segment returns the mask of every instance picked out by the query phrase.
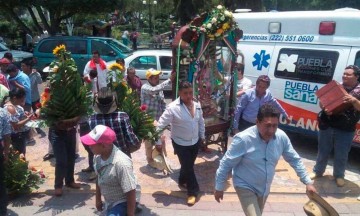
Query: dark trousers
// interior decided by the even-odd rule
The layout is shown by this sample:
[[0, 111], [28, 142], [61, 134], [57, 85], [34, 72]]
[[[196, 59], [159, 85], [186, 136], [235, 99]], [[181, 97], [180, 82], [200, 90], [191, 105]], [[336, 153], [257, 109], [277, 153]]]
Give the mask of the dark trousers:
[[[91, 131], [90, 126], [88, 123], [89, 122], [84, 122], [86, 123], [80, 123], [79, 126], [79, 135], [82, 136], [83, 136], [87, 134]], [[88, 162], [90, 169], [91, 167], [93, 171], [94, 169], [93, 160], [94, 156], [93, 152], [90, 149], [88, 145], [84, 145], [83, 143], [83, 145], [88, 154]]]
[[0, 140], [0, 215], [6, 215], [7, 209], [7, 199], [6, 186], [4, 180], [5, 178], [4, 173], [5, 175], [4, 166], [3, 147]]
[[241, 118], [239, 120], [238, 128], [240, 132], [250, 127], [255, 125], [256, 124], [247, 121]]
[[26, 153], [26, 140], [28, 137], [29, 131], [24, 131], [26, 132], [20, 132], [12, 134], [11, 135], [11, 142], [14, 149], [25, 155]]
[[69, 130], [61, 130], [49, 129], [50, 135], [52, 141], [51, 142], [53, 146], [54, 155], [56, 160], [55, 171], [55, 188], [62, 188], [65, 178], [65, 185], [71, 184], [74, 180], [75, 153], [76, 149], [76, 128], [72, 128]]
[[188, 196], [197, 196], [199, 191], [199, 187], [195, 174], [194, 170], [194, 166], [195, 160], [198, 154], [199, 148], [199, 141], [195, 144], [191, 146], [183, 146], [176, 144], [172, 139], [172, 142], [174, 150], [178, 157], [181, 166], [180, 171], [179, 179], [178, 183], [182, 185], [182, 184], [186, 184], [187, 186], [187, 190]]

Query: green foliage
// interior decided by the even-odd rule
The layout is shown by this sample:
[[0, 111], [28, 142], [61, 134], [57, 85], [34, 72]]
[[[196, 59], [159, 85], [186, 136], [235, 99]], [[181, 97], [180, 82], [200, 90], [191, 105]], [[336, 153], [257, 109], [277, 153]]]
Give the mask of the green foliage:
[[41, 171], [37, 171], [34, 168], [30, 169], [28, 167], [28, 162], [21, 156], [19, 152], [10, 149], [9, 159], [5, 165], [5, 183], [8, 193], [16, 195], [17, 194], [26, 194], [31, 193], [33, 189], [38, 189], [40, 184], [44, 183], [44, 175]]
[[141, 107], [139, 98], [136, 92], [134, 91], [130, 91], [121, 103], [118, 104], [120, 105], [120, 109], [128, 114], [133, 128], [134, 132], [140, 140], [148, 140], [154, 142], [159, 139], [159, 137], [160, 131], [156, 131], [156, 127], [153, 125], [154, 121], [153, 117], [149, 115], [146, 111], [146, 106], [142, 105]]
[[140, 98], [136, 92], [131, 90], [124, 79], [123, 75], [121, 71], [122, 66], [116, 63], [110, 66], [109, 65], [110, 74], [108, 78], [109, 82], [109, 87], [117, 94], [118, 109], [128, 114], [132, 128], [137, 137], [141, 140], [149, 140], [153, 142], [159, 139], [160, 131], [156, 131], [156, 127], [154, 125], [154, 119], [146, 111], [146, 106], [141, 106], [140, 102]]
[[50, 77], [50, 98], [44, 105], [41, 110], [41, 116], [49, 127], [58, 121], [72, 118], [78, 116], [83, 116], [91, 114], [91, 106], [92, 102], [90, 89], [82, 84], [82, 80], [78, 72], [74, 61], [71, 57], [70, 52], [67, 52], [64, 45], [55, 48], [54, 53], [58, 60], [51, 63], [50, 68], [52, 68], [54, 72]]

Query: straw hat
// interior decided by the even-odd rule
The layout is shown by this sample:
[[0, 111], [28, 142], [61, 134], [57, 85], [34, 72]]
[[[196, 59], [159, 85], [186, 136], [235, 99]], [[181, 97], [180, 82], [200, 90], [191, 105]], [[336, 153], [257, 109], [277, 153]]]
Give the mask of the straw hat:
[[303, 208], [305, 212], [308, 216], [339, 216], [339, 215], [335, 209], [319, 195], [316, 193], [314, 193], [307, 191], [307, 194], [310, 200], [303, 206]]
[[105, 88], [101, 88], [94, 100], [94, 104], [93, 107], [95, 112], [99, 114], [107, 114], [115, 112], [117, 109], [117, 104], [116, 97], [110, 88], [104, 87]]
[[155, 161], [150, 165], [160, 170], [165, 171], [165, 169], [168, 173], [172, 173], [173, 172], [169, 165], [168, 164], [165, 157], [163, 152], [160, 153], [155, 147], [152, 151], [152, 159]]

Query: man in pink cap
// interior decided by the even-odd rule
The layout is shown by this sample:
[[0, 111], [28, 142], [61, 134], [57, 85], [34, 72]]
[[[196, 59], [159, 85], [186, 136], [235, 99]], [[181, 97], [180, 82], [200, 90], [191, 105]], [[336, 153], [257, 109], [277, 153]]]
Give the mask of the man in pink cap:
[[110, 128], [103, 125], [97, 125], [94, 129], [87, 134], [81, 137], [81, 141], [84, 145], [88, 145], [91, 150], [95, 155], [94, 162], [95, 173], [97, 174], [96, 193], [96, 206], [97, 210], [102, 211], [103, 209], [103, 205], [100, 197], [104, 195], [106, 211], [106, 215], [126, 215], [130, 216], [135, 215], [136, 193], [135, 191], [136, 187], [136, 179], [134, 174], [132, 161], [129, 157], [116, 147], [114, 147], [113, 143], [116, 139], [116, 133]]

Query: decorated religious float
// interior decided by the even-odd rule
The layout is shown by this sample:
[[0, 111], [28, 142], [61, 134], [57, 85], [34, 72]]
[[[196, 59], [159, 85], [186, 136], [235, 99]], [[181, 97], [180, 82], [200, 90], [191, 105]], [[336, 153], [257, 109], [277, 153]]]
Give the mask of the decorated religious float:
[[221, 146], [224, 152], [227, 148], [228, 135], [231, 128], [233, 111], [236, 104], [236, 98], [235, 94], [237, 86], [237, 75], [235, 67], [236, 63], [242, 63], [243, 59], [237, 54], [237, 43], [242, 36], [242, 31], [238, 28], [231, 12], [219, 5], [210, 12], [202, 14], [201, 16], [194, 19], [187, 25], [181, 27], [175, 37], [172, 45], [173, 59], [173, 69], [177, 74], [176, 82], [173, 82], [173, 98], [178, 97], [178, 84], [180, 80], [187, 80], [193, 84], [194, 98], [201, 103], [206, 127], [206, 145], [217, 144]]

